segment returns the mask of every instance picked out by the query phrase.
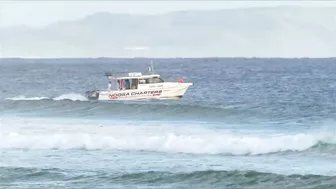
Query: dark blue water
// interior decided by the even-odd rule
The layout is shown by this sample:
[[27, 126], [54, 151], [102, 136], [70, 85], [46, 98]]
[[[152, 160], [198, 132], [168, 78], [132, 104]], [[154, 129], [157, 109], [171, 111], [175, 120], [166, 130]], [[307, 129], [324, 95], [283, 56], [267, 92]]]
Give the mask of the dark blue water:
[[0, 59], [0, 188], [191, 188], [334, 188], [336, 184], [336, 137], [335, 133], [336, 59], [227, 59], [209, 58], [207, 59], [154, 59], [155, 71], [160, 74], [165, 81], [176, 81], [181, 78], [194, 84], [181, 100], [114, 102], [88, 101], [83, 95], [86, 90], [107, 89], [107, 80], [103, 74], [108, 71], [118, 74], [128, 72], [144, 72], [150, 64], [150, 59], [52, 59], [46, 60]]

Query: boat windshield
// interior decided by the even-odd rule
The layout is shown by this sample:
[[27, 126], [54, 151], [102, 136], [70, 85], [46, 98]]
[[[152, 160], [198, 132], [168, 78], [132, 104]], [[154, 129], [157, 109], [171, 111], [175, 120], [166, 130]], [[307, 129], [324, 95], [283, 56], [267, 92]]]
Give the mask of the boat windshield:
[[159, 77], [153, 77], [151, 78], [139, 78], [141, 79], [136, 78], [124, 79], [111, 80], [111, 85], [110, 90], [118, 90], [116, 91], [123, 90], [131, 90], [138, 89], [138, 85], [145, 84], [149, 84], [162, 83], [165, 81]]
[[112, 80], [110, 81], [111, 85], [108, 86], [110, 86], [109, 90], [113, 90], [114, 91], [119, 90], [119, 80]]
[[154, 77], [152, 78], [140, 79], [139, 82], [141, 84], [149, 84], [158, 83], [162, 83], [165, 81], [159, 77]]
[[132, 79], [125, 79], [115, 80], [111, 81], [113, 82], [111, 90], [124, 90], [137, 89], [138, 87], [138, 79], [134, 79], [136, 78]]

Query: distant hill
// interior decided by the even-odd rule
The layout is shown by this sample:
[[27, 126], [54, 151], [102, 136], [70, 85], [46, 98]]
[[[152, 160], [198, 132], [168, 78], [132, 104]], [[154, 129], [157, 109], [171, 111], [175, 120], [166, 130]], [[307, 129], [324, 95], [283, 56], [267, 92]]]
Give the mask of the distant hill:
[[[123, 57], [139, 57], [143, 56], [162, 57], [330, 57], [336, 55], [336, 8], [269, 7], [271, 8], [252, 8], [210, 11], [182, 11], [156, 15], [139, 15], [115, 14], [100, 12], [78, 20], [61, 22], [52, 24], [42, 29], [29, 28], [24, 26], [0, 28], [1, 55], [5, 57]], [[131, 49], [137, 47], [136, 51]]]

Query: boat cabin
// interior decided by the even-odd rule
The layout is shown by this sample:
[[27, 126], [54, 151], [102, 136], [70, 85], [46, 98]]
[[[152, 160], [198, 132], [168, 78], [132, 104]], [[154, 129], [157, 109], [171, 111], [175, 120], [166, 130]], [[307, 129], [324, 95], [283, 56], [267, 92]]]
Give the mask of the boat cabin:
[[111, 86], [109, 90], [115, 90], [113, 91], [124, 90], [135, 90], [141, 88], [148, 88], [144, 86], [149, 86], [146, 84], [151, 84], [162, 83], [165, 81], [159, 77], [161, 76], [157, 74], [149, 75], [142, 75], [142, 73], [135, 72], [133, 73], [128, 73], [128, 76], [124, 76], [120, 77], [116, 76], [109, 76], [109, 82], [111, 83], [110, 87]]

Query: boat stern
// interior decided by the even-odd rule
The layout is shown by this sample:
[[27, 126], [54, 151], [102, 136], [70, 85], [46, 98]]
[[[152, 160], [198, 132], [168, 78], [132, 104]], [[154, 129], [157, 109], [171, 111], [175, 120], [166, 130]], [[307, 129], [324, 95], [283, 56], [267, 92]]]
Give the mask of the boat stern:
[[85, 95], [89, 100], [98, 100], [99, 98], [99, 91], [87, 91], [86, 90]]

